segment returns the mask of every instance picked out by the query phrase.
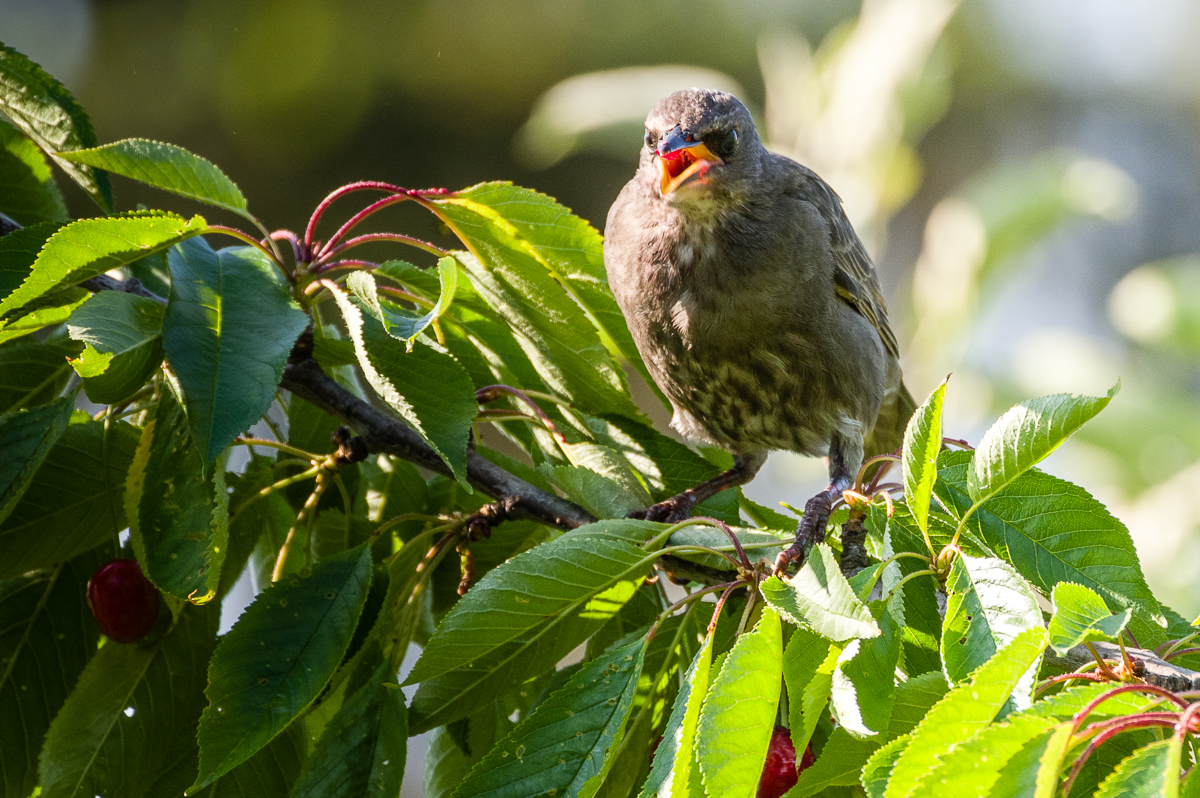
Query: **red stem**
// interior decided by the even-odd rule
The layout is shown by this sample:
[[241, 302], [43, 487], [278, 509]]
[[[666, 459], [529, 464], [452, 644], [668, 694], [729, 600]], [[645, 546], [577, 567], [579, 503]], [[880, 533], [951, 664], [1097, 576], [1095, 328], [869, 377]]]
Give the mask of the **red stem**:
[[1107, 681], [1103, 676], [1095, 672], [1075, 672], [1051, 677], [1042, 682], [1035, 691], [1036, 696], [1054, 684], [1064, 681], [1071, 680], [1086, 680], [1096, 682], [1103, 682]]
[[1164, 661], [1169, 661], [1179, 656], [1200, 652], [1200, 648], [1196, 647], [1188, 648], [1177, 650], [1164, 657]]
[[728, 526], [720, 520], [710, 517], [698, 516], [691, 519], [692, 520], [703, 521], [711, 524], [721, 529], [730, 539], [740, 560], [745, 568], [749, 571], [753, 571], [753, 565], [749, 560], [738, 538]]
[[1145, 684], [1126, 684], [1112, 689], [1099, 696], [1082, 709], [1075, 717], [1072, 734], [1076, 733], [1090, 714], [1102, 703], [1120, 694], [1128, 692], [1142, 692], [1160, 696], [1173, 702], [1182, 709], [1186, 709], [1188, 705], [1186, 701], [1167, 690], [1153, 685]]
[[561, 443], [566, 443], [567, 439], [558, 430], [552, 421], [536, 403], [527, 395], [518, 389], [502, 384], [498, 384], [482, 388], [476, 391], [477, 404], [485, 404], [495, 400], [499, 393], [507, 393], [513, 395], [532, 409]]
[[323, 214], [335, 200], [352, 192], [363, 190], [378, 190], [396, 193], [403, 193], [408, 191], [402, 187], [377, 181], [360, 181], [343, 186], [335, 190], [319, 203], [312, 216], [305, 232], [304, 243], [307, 247], [312, 244], [316, 226]]
[[1118, 718], [1119, 724], [1114, 724], [1098, 735], [1084, 750], [1073, 766], [1069, 776], [1063, 787], [1062, 795], [1069, 795], [1073, 784], [1087, 759], [1098, 747], [1115, 735], [1131, 729], [1157, 726], [1162, 727], [1173, 727], [1178, 716], [1174, 713], [1161, 713], [1170, 715], [1171, 720], [1163, 720], [1156, 717], [1150, 717], [1151, 712], [1143, 715]]
[[379, 264], [373, 262], [355, 259], [343, 259], [324, 264], [316, 270], [315, 274], [322, 275], [335, 270], [347, 268], [356, 269], [364, 269], [373, 270], [379, 268]]
[[731, 593], [743, 584], [739, 580], [729, 585], [719, 598], [716, 604], [713, 615], [707, 630], [707, 634], [711, 634], [714, 630], [725, 602]]
[[376, 241], [388, 241], [406, 243], [441, 257], [446, 255], [447, 251], [420, 239], [402, 234], [388, 233], [375, 233], [355, 237], [327, 251], [322, 253], [322, 258], [330, 258], [359, 245]]

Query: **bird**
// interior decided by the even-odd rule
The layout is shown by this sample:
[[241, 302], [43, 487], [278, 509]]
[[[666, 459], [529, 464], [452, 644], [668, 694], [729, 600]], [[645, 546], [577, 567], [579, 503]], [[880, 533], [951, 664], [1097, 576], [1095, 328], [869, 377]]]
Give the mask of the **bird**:
[[852, 484], [865, 457], [898, 449], [916, 404], [903, 381], [898, 348], [874, 265], [832, 188], [812, 170], [764, 147], [747, 106], [728, 92], [692, 88], [666, 96], [649, 113], [637, 172], [618, 194], [607, 217], [603, 250], [608, 282], [649, 373], [673, 407], [671, 426], [692, 442], [723, 447], [733, 455], [733, 468], [631, 516], [672, 523], [688, 517], [695, 505], [722, 490], [751, 481], [773, 450], [828, 457], [829, 486], [806, 502], [793, 545], [776, 558], [778, 574], [823, 538], [833, 504]]

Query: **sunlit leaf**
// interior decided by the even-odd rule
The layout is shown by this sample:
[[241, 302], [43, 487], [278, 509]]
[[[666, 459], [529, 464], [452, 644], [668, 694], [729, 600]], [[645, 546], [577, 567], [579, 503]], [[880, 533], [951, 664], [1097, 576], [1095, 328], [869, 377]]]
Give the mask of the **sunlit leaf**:
[[406, 353], [404, 345], [388, 334], [380, 321], [351, 302], [348, 295], [336, 289], [330, 289], [345, 319], [359, 362], [368, 381], [384, 401], [415, 429], [449, 466], [460, 483], [469, 488], [466, 478], [466, 449], [471, 423], [478, 411], [471, 379], [452, 356], [422, 343]]
[[942, 445], [942, 414], [946, 385], [944, 380], [911, 418], [906, 428], [902, 456], [903, 483], [905, 488], [905, 498], [915, 520], [922, 531], [927, 531], [929, 505], [937, 475], [937, 458]]
[[1119, 390], [1119, 382], [1105, 397], [1083, 397], [1065, 394], [1057, 394], [1026, 401], [1015, 406], [1000, 417], [984, 435], [973, 455], [967, 478], [967, 491], [976, 505], [997, 493], [1052, 452], [1076, 430], [1102, 410]]
[[1097, 594], [1085, 587], [1064, 581], [1055, 586], [1051, 598], [1055, 610], [1048, 628], [1050, 645], [1058, 654], [1065, 655], [1072, 647], [1094, 641], [1114, 641], [1129, 622], [1132, 612], [1129, 608], [1114, 615]]
[[201, 603], [212, 598], [217, 589], [228, 537], [228, 496], [223, 479], [224, 469], [220, 466], [206, 474], [187, 419], [170, 391], [163, 391], [153, 416], [142, 429], [138, 449], [125, 482], [124, 507], [134, 549], [147, 577], [160, 589], [180, 599], [188, 599]]
[[213, 251], [204, 240], [196, 237], [171, 248], [168, 257], [172, 278], [171, 293], [163, 321], [163, 341], [167, 357], [182, 387], [186, 412], [197, 446], [207, 465], [235, 438], [256, 422], [272, 402], [294, 341], [310, 322], [278, 280], [270, 260], [256, 248], [240, 247]]
[[989, 725], [1006, 702], [1021, 679], [1039, 660], [1045, 648], [1045, 631], [1040, 629], [1030, 629], [1020, 635], [977, 670], [970, 681], [955, 688], [941, 701], [933, 707], [912, 733], [911, 742], [896, 762], [885, 794], [887, 798], [901, 798], [912, 794], [918, 783], [930, 774], [944, 755], [955, 746]]
[[[1098, 593], [1112, 610], [1118, 612], [1129, 606], [1152, 623], [1165, 625], [1158, 604], [1145, 581], [1129, 531], [1103, 505], [1078, 486], [1033, 469], [1017, 478], [970, 517], [966, 529], [990, 549], [989, 553], [1010, 563], [1041, 592], [1047, 596], [1056, 584], [1063, 581], [1078, 583]], [[965, 486], [971, 453], [952, 452], [941, 455], [937, 495], [942, 504], [957, 518], [972, 505]]]
[[701, 709], [696, 747], [704, 787], [708, 794], [736, 798], [751, 798], [756, 794], [775, 720], [782, 672], [782, 647], [780, 618], [773, 609], [765, 608], [754, 630], [741, 635], [717, 672]]
[[882, 634], [863, 640], [851, 640], [843, 650], [832, 676], [831, 702], [840, 726], [856, 737], [879, 735], [887, 730], [895, 697], [895, 672], [901, 653], [900, 629], [896, 621], [884, 606], [877, 619]]
[[709, 634], [687, 670], [659, 744], [654, 754], [652, 768], [640, 795], [645, 798], [685, 798], [694, 793], [700, 779], [695, 752], [697, 731], [702, 703], [709, 687], [712, 653], [712, 638]]
[[116, 403], [132, 394], [143, 385], [160, 365], [164, 355], [161, 335], [164, 308], [158, 302], [132, 294], [115, 291], [103, 291], [93, 296], [73, 311], [68, 322], [68, 329], [72, 337], [89, 345], [78, 360], [72, 361], [72, 366], [84, 381], [84, 390], [93, 402], [104, 404]]
[[822, 543], [813, 548], [800, 571], [788, 580], [773, 576], [762, 582], [761, 589], [764, 598], [791, 623], [803, 626], [831, 640], [839, 641], [876, 636], [881, 632], [869, 610], [857, 597], [843, 575], [832, 552], [827, 545]]
[[1055, 720], [1034, 716], [1016, 716], [1003, 723], [984, 728], [973, 737], [961, 743], [944, 755], [930, 776], [921, 781], [912, 795], [916, 798], [962, 798], [969, 795], [989, 795], [1005, 765], [1024, 748], [1055, 725]]
[[439, 286], [436, 303], [425, 314], [419, 315], [401, 310], [390, 302], [381, 302], [373, 276], [366, 271], [355, 271], [347, 279], [347, 286], [359, 301], [368, 307], [372, 315], [381, 321], [388, 334], [407, 343], [411, 349], [412, 342], [435, 321], [441, 317], [451, 305], [457, 289], [458, 265], [454, 258], [444, 257], [438, 260], [437, 271]]
[[210, 162], [178, 146], [142, 139], [126, 139], [112, 144], [60, 154], [60, 159], [122, 175], [176, 194], [220, 207], [252, 220], [252, 216], [248, 213], [246, 200], [238, 188], [223, 172]]
[[136, 211], [107, 217], [77, 220], [62, 227], [48, 239], [22, 284], [0, 302], [0, 317], [7, 317], [31, 302], [54, 291], [71, 286], [115, 268], [121, 267], [152, 253], [204, 232], [208, 224], [198, 215], [189, 220], [177, 215], [160, 211]]
[[[991, 558], [976, 558], [960, 553], [952, 564], [946, 581], [947, 603], [941, 638], [941, 652], [945, 673], [952, 684], [959, 684], [1027, 628], [1043, 628], [1042, 613], [1036, 598], [1025, 579], [1004, 561]], [[1017, 708], [1026, 708], [1031, 701], [1032, 679], [1014, 692]]]

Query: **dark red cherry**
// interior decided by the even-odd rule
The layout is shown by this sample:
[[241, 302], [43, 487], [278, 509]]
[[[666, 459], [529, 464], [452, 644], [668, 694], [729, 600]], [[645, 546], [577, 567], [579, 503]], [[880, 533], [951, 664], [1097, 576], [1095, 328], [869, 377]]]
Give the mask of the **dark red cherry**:
[[775, 726], [773, 731], [757, 793], [757, 798], [780, 798], [797, 783], [799, 772], [812, 765], [815, 760], [810, 744], [806, 749], [799, 768], [797, 768], [795, 749], [788, 729], [781, 726]]
[[105, 564], [96, 570], [89, 581], [87, 591], [87, 601], [101, 631], [113, 641], [119, 643], [129, 643], [142, 639], [152, 628], [158, 615], [160, 603], [160, 593], [143, 574], [137, 561], [132, 559], [118, 559]]

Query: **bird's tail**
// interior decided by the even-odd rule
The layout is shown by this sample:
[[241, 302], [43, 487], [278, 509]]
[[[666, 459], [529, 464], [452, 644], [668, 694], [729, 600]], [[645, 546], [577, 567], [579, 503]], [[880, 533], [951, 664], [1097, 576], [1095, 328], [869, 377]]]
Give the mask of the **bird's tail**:
[[906, 427], [917, 406], [914, 399], [902, 381], [898, 391], [886, 400], [881, 408], [874, 427], [870, 434], [866, 436], [864, 443], [864, 457], [892, 453], [902, 447]]

